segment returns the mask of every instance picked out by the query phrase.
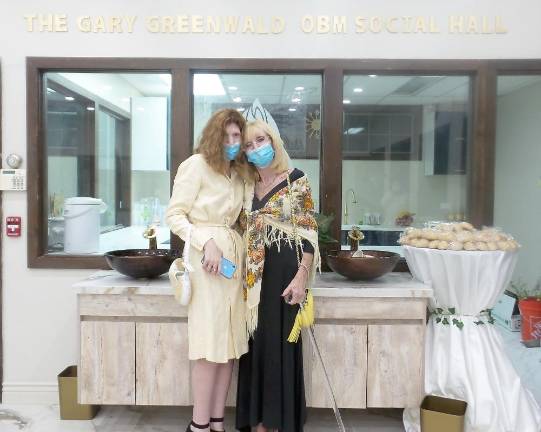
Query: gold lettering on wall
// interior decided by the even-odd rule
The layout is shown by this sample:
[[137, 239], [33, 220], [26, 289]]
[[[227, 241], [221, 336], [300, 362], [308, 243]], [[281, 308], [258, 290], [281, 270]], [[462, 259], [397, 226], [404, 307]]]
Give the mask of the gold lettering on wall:
[[458, 33], [463, 34], [502, 34], [507, 33], [507, 30], [503, 24], [502, 18], [498, 16], [494, 17], [484, 16], [449, 16], [449, 33], [454, 34]]
[[[241, 34], [274, 35], [284, 33], [287, 21], [283, 16], [240, 15], [215, 16], [179, 14], [177, 15], [150, 15], [144, 17], [144, 30], [150, 33], [179, 34]], [[433, 16], [386, 16], [374, 15], [370, 16], [324, 15], [307, 15], [301, 17], [297, 29], [306, 34], [335, 35], [353, 33], [362, 35], [367, 33], [378, 34], [434, 34], [441, 33], [438, 18]], [[507, 34], [508, 30], [500, 16], [450, 15], [447, 18], [447, 26], [446, 30], [448, 34], [465, 34], [476, 35]], [[99, 34], [108, 33], [134, 33], [137, 17], [134, 15], [98, 15], [94, 16], [82, 15], [74, 18], [76, 30], [85, 33]], [[23, 18], [27, 32], [69, 32], [69, 23], [67, 14], [25, 14]]]
[[26, 28], [28, 32], [32, 32], [36, 31], [43, 32], [67, 32], [68, 28], [67, 15], [63, 14], [36, 14], [34, 15], [24, 15], [23, 17], [26, 22]]
[[90, 16], [80, 16], [76, 19], [78, 31], [85, 33], [132, 33], [133, 31], [136, 18], [135, 16], [109, 16], [111, 17], [98, 16], [94, 17]]

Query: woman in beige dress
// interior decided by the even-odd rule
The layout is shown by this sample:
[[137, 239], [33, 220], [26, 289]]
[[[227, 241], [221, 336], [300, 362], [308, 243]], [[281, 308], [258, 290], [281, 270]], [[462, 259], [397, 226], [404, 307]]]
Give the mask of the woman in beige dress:
[[[242, 238], [234, 227], [242, 208], [244, 192], [244, 182], [236, 169], [234, 160], [238, 154], [245, 122], [244, 118], [235, 109], [222, 109], [213, 115], [203, 130], [196, 153], [180, 164], [174, 183], [172, 195], [166, 214], [166, 221], [173, 233], [185, 240], [189, 227], [191, 231], [190, 263], [194, 270], [190, 272], [192, 294], [188, 312], [189, 359], [195, 362], [192, 369], [192, 388], [194, 404], [192, 421], [186, 431], [223, 431], [223, 419], [225, 403], [232, 375], [233, 361], [248, 351], [248, 340], [242, 284], [244, 250]], [[229, 280], [220, 273], [220, 263], [222, 256], [237, 265], [235, 273]]]

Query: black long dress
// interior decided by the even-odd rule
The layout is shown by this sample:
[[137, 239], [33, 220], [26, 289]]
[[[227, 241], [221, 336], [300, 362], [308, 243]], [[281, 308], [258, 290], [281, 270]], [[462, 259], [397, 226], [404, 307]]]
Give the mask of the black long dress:
[[[249, 432], [251, 426], [256, 426], [261, 422], [266, 428], [275, 429], [284, 432], [301, 432], [306, 419], [306, 405], [305, 400], [301, 337], [296, 344], [286, 341], [296, 318], [299, 306], [287, 304], [281, 296], [298, 271], [298, 264], [295, 249], [284, 240], [280, 246], [280, 253], [277, 246], [265, 247], [265, 258], [258, 315], [258, 325], [253, 338], [249, 342], [249, 352], [240, 358], [236, 410], [236, 428], [243, 432]], [[252, 211], [262, 208], [275, 193], [287, 185], [286, 179], [260, 200], [254, 197]], [[295, 169], [290, 174], [290, 181], [293, 182], [304, 175], [302, 171]], [[307, 242], [302, 242], [305, 252], [313, 253], [313, 247]]]

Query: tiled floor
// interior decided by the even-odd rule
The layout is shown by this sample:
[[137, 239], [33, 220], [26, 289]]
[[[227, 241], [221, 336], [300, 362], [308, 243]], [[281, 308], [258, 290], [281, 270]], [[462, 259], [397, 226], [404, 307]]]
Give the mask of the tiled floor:
[[[38, 406], [28, 405], [12, 406], [0, 405], [0, 432], [158, 432], [184, 432], [185, 428], [191, 417], [191, 410], [187, 408], [161, 407], [104, 407], [92, 421], [63, 421], [59, 419], [58, 406]], [[402, 410], [343, 410], [343, 417], [347, 432], [392, 432], [403, 431], [402, 422]], [[308, 422], [305, 428], [305, 432], [315, 432], [338, 431], [332, 410], [316, 410], [310, 409]], [[234, 410], [228, 410], [226, 421], [226, 430], [235, 431], [231, 422], [234, 417]]]

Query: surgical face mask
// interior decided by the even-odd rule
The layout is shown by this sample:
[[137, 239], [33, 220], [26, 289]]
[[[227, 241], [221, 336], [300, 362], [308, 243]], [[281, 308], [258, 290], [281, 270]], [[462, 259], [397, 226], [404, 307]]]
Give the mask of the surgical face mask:
[[254, 164], [258, 168], [265, 168], [269, 166], [274, 158], [275, 153], [273, 147], [269, 141], [258, 148], [251, 151], [246, 154], [248, 161]]
[[224, 150], [226, 159], [230, 161], [234, 160], [239, 152], [240, 150], [240, 143], [238, 142], [231, 145], [224, 145]]

